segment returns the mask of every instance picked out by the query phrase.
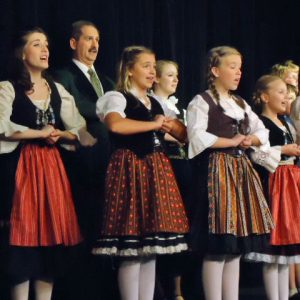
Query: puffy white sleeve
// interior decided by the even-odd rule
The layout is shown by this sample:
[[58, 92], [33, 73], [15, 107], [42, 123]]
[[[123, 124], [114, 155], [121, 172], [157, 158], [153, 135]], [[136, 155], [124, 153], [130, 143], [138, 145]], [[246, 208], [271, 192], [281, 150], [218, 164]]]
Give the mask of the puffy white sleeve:
[[17, 141], [9, 141], [2, 139], [10, 136], [16, 132], [23, 132], [29, 129], [28, 127], [17, 124], [11, 121], [10, 119], [12, 112], [12, 107], [15, 97], [15, 92], [12, 84], [8, 81], [0, 82], [0, 135], [3, 137], [0, 141], [0, 153], [8, 153], [13, 151], [18, 146], [19, 142]]
[[125, 98], [122, 93], [115, 91], [109, 91], [97, 100], [96, 107], [96, 113], [101, 121], [103, 123], [106, 116], [106, 115], [112, 112], [116, 112], [120, 114], [122, 118], [126, 117], [125, 111], [126, 105], [127, 103]]
[[7, 137], [11, 136], [13, 133], [27, 131], [28, 127], [17, 124], [11, 121], [10, 119], [12, 112], [12, 107], [14, 100], [15, 96], [15, 92], [12, 84], [8, 81], [2, 81], [4, 82], [0, 82], [0, 133]]
[[217, 136], [207, 132], [208, 122], [208, 116], [209, 106], [200, 95], [196, 95], [193, 99], [188, 106], [187, 111], [187, 130], [189, 143], [189, 147], [188, 152], [189, 158], [192, 158], [204, 151], [206, 149], [210, 147], [215, 143], [218, 138]]
[[245, 109], [249, 119], [250, 128], [251, 128], [250, 134], [253, 135], [255, 135], [260, 141], [262, 146], [263, 145], [268, 144], [269, 138], [269, 130], [265, 127], [263, 123], [257, 115], [245, 101], [246, 108]]
[[257, 164], [267, 169], [269, 172], [274, 173], [279, 164], [279, 163], [281, 159], [281, 146], [276, 146], [270, 147], [270, 145], [268, 141], [265, 145], [258, 147], [251, 147], [252, 151], [250, 152], [250, 156], [251, 160], [255, 162]]
[[76, 106], [74, 98], [61, 84], [57, 83], [55, 83], [61, 98], [61, 105], [60, 116], [64, 125], [65, 129], [78, 137], [79, 141], [80, 139], [79, 131], [83, 128], [86, 128], [86, 123], [84, 119], [80, 114]]

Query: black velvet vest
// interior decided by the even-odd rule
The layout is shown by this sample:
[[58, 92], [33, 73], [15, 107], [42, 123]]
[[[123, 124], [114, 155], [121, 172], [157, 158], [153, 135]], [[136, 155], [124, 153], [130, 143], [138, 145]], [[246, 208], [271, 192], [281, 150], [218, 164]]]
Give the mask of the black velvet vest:
[[[264, 124], [267, 129], [269, 129], [269, 137], [270, 145], [273, 146], [279, 145], [281, 146], [286, 144], [290, 144], [294, 143], [293, 137], [288, 125], [284, 119], [285, 118], [279, 117], [279, 118], [287, 130], [287, 132], [285, 132], [269, 119], [267, 117], [261, 116], [260, 117], [260, 118]], [[285, 160], [289, 158], [289, 156], [281, 155], [281, 160]]]
[[[114, 150], [122, 148], [123, 149], [128, 149], [134, 152], [137, 156], [142, 157], [153, 152], [157, 149], [163, 150], [162, 148], [163, 142], [163, 138], [164, 134], [159, 131], [149, 131], [147, 132], [140, 133], [129, 135], [125, 135], [115, 134], [110, 132], [111, 138], [113, 144]], [[135, 120], [140, 121], [153, 121], [155, 116], [159, 114], [164, 114], [163, 110], [160, 104], [156, 100], [149, 96], [151, 103], [151, 110], [149, 110], [135, 97], [129, 93], [123, 93], [127, 103], [124, 111], [126, 115], [126, 118]]]
[[[45, 120], [45, 116], [41, 116], [41, 112], [32, 102], [24, 92], [17, 84], [13, 84], [15, 91], [15, 97], [12, 108], [12, 114], [10, 118], [12, 122], [21, 125], [26, 126], [32, 129], [40, 129], [47, 124], [41, 124], [41, 120]], [[48, 124], [52, 124], [54, 127], [59, 129], [64, 130], [64, 126], [60, 117], [61, 102], [61, 98], [59, 94], [56, 86], [54, 82], [48, 79], [47, 81], [51, 90], [50, 101], [49, 107], [46, 112], [47, 116], [49, 115], [49, 119]], [[53, 116], [50, 119], [50, 115]]]

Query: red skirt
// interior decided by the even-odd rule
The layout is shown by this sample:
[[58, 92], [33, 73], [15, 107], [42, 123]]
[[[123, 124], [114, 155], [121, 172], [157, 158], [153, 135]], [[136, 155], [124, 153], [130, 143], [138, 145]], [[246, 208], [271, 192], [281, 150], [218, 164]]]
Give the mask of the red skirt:
[[59, 152], [56, 147], [50, 146], [42, 146], [35, 144], [25, 144], [22, 148], [16, 172], [15, 181], [15, 188], [11, 216], [10, 245], [17, 246], [33, 247], [38, 246], [50, 246], [61, 245], [68, 246], [75, 245], [81, 242], [82, 240], [74, 206], [69, 182]]
[[143, 158], [137, 157], [132, 151], [125, 149], [120, 149], [112, 154], [106, 177], [106, 190], [104, 219], [100, 237], [97, 241], [92, 251], [93, 254], [133, 257], [146, 255], [167, 254], [177, 253], [187, 250], [187, 245], [185, 239], [185, 234], [189, 229], [188, 222], [183, 204], [170, 162], [168, 158], [161, 152], [155, 152], [147, 155]]
[[105, 216], [101, 235], [108, 236], [143, 236], [150, 234], [162, 232], [175, 233], [187, 233], [189, 229], [188, 222], [182, 200], [169, 159], [162, 152], [156, 152], [149, 154], [143, 159], [138, 158], [134, 153], [129, 150], [120, 149], [115, 152], [111, 158], [107, 173], [106, 186], [106, 199]]
[[273, 174], [270, 174], [269, 181], [269, 192], [271, 204], [271, 211], [275, 223], [275, 227], [271, 234], [271, 245], [281, 245], [300, 244], [300, 169], [298, 166], [290, 165], [285, 165], [283, 166], [279, 166]]

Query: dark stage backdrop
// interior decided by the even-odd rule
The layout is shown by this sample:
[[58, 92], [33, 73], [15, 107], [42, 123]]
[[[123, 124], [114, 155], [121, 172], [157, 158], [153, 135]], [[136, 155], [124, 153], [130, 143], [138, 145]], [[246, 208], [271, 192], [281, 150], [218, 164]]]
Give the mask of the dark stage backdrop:
[[0, 0], [1, 17], [0, 22], [1, 39], [0, 44], [0, 73], [1, 79], [5, 79], [6, 62], [11, 51], [13, 37], [18, 30], [30, 26], [40, 26], [49, 34], [51, 45], [51, 68], [61, 67], [70, 57], [68, 46], [68, 36], [70, 25], [73, 21], [80, 19], [92, 20], [101, 30], [100, 52], [97, 63], [102, 71], [114, 80], [116, 65], [122, 49], [126, 46], [134, 44], [141, 44], [152, 48], [156, 53], [158, 59], [172, 59], [178, 62], [180, 67], [180, 81], [178, 95], [185, 107], [193, 96], [205, 87], [203, 81], [202, 70], [206, 53], [209, 48], [225, 44], [237, 47], [244, 56], [243, 75], [239, 90], [242, 96], [249, 100], [255, 81], [259, 76], [269, 71], [271, 66], [286, 59], [291, 59], [300, 64], [300, 31], [299, 26], [300, 0], [272, 1], [260, 0], [81, 0]]

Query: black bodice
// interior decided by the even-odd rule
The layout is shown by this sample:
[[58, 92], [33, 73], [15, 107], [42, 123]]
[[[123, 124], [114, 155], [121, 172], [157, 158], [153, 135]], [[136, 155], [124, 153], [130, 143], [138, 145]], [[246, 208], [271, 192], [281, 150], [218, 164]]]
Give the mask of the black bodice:
[[[131, 150], [137, 155], [141, 157], [153, 152], [157, 149], [163, 150], [163, 139], [164, 133], [157, 131], [151, 131], [140, 133], [128, 135], [123, 135], [112, 133], [110, 133], [114, 149], [118, 149], [122, 148]], [[126, 118], [139, 121], [153, 121], [155, 116], [159, 114], [164, 114], [163, 110], [160, 104], [156, 100], [149, 96], [151, 103], [151, 110], [147, 109], [136, 97], [129, 93], [123, 93], [127, 103], [124, 111], [126, 115]]]
[[21, 125], [26, 126], [32, 129], [40, 129], [49, 124], [53, 125], [55, 127], [60, 129], [64, 129], [62, 121], [60, 117], [61, 102], [61, 98], [59, 94], [56, 86], [54, 82], [48, 79], [47, 81], [51, 90], [50, 101], [48, 108], [44, 111], [36, 107], [29, 98], [24, 92], [17, 84], [13, 84], [15, 91], [15, 97], [12, 108], [12, 114], [10, 118], [12, 122]]

